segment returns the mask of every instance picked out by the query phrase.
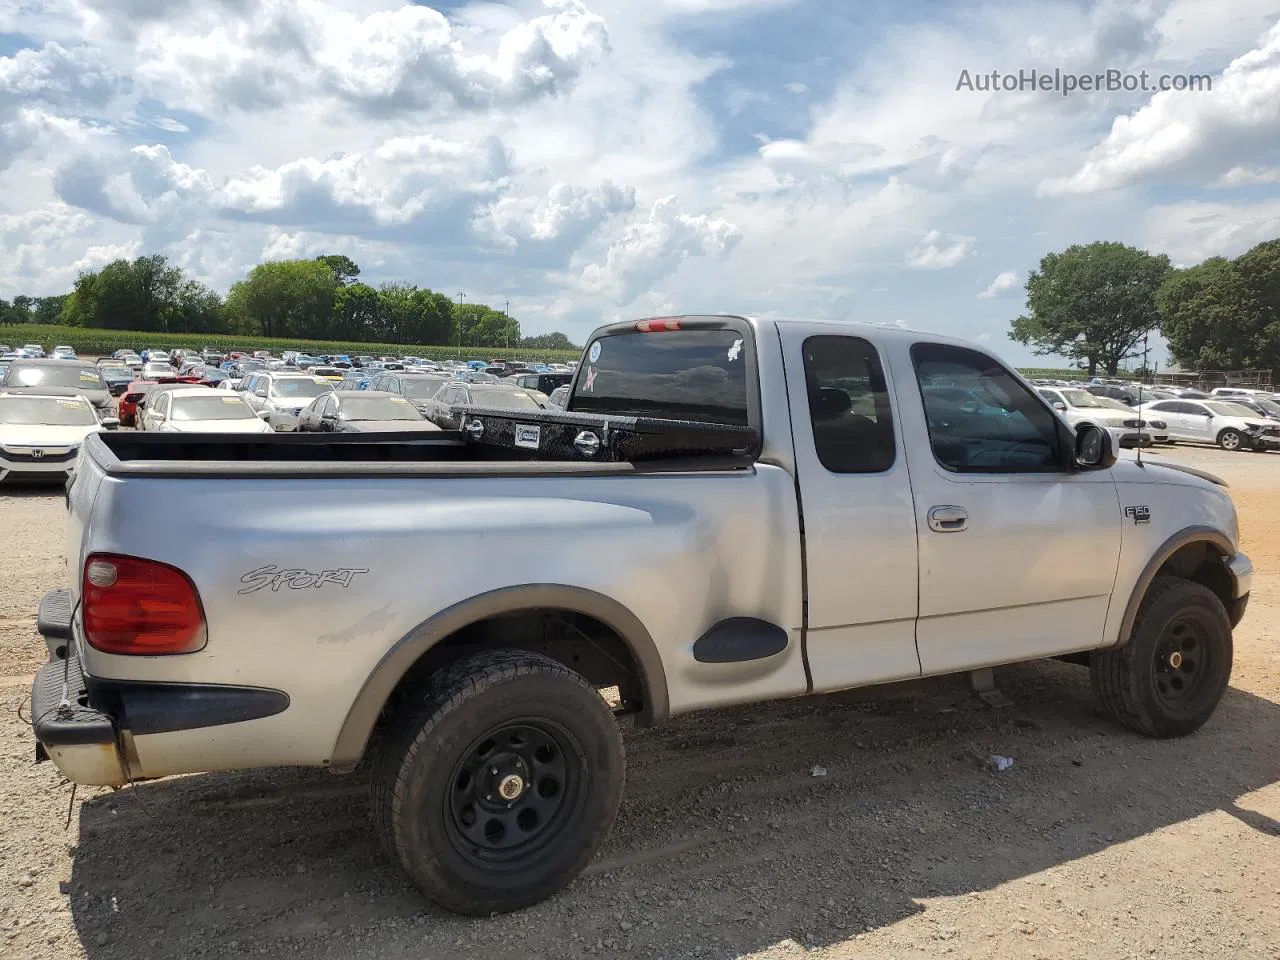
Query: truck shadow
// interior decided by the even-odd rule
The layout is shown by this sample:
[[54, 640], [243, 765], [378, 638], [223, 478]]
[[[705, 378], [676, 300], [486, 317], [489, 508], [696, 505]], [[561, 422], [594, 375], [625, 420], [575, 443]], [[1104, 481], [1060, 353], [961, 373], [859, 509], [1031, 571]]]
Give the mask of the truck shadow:
[[[592, 955], [739, 957], [787, 941], [818, 948], [903, 919], [923, 909], [916, 900], [986, 890], [1212, 811], [1225, 811], [1263, 834], [1280, 835], [1280, 824], [1236, 804], [1241, 796], [1280, 780], [1280, 705], [1233, 688], [1202, 732], [1181, 741], [1149, 741], [1119, 730], [1096, 713], [1084, 669], [1052, 662], [1006, 669], [997, 676], [1014, 705], [995, 711], [972, 698], [957, 678], [747, 707], [682, 718], [658, 729], [628, 731], [629, 775], [625, 804], [609, 842], [582, 878], [556, 898], [517, 914], [480, 920], [451, 916], [423, 904], [398, 871], [381, 858], [368, 831], [364, 779], [293, 770], [194, 776], [149, 783], [83, 803], [70, 894], [76, 930], [91, 960], [282, 955], [317, 960], [402, 956], [528, 958]], [[1014, 767], [998, 774], [983, 764], [991, 753], [1013, 757]]]

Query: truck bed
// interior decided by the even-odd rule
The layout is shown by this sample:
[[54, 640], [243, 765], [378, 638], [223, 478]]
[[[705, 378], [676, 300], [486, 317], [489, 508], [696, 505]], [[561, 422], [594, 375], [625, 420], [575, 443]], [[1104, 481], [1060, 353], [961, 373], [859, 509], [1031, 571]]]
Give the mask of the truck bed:
[[741, 458], [714, 456], [678, 457], [639, 463], [530, 460], [524, 451], [467, 442], [456, 430], [429, 434], [417, 431], [401, 433], [357, 434], [291, 433], [252, 435], [210, 434], [192, 435], [133, 432], [107, 432], [90, 435], [84, 450], [108, 476], [224, 477], [377, 476], [513, 476], [608, 475], [697, 470], [719, 470], [746, 467]]

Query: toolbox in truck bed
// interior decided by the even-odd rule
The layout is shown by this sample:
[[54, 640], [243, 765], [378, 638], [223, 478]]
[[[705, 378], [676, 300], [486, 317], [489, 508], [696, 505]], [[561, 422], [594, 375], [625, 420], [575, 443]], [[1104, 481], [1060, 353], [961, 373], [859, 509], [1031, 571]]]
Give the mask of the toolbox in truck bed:
[[707, 422], [547, 410], [538, 411], [464, 406], [456, 408], [461, 415], [460, 431], [467, 443], [536, 460], [570, 460], [594, 462], [634, 462], [671, 458], [710, 457], [752, 459], [759, 442], [758, 432], [751, 427]]

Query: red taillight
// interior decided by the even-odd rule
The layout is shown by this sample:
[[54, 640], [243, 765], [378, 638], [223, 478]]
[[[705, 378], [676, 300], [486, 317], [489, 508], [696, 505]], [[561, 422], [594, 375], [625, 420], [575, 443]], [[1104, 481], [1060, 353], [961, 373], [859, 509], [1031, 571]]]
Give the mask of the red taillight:
[[640, 332], [649, 332], [680, 331], [680, 322], [679, 318], [650, 318], [652, 319], [643, 320], [636, 322], [635, 329]]
[[155, 561], [111, 554], [92, 554], [85, 560], [81, 597], [84, 631], [88, 643], [97, 650], [113, 654], [156, 655], [190, 653], [205, 646], [207, 634], [203, 611], [198, 594], [191, 580], [180, 569]]

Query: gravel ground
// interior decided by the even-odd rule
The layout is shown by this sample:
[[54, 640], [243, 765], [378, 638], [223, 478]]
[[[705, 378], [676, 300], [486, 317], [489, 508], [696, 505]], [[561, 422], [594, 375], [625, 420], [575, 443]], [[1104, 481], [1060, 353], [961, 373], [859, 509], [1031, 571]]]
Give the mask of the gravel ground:
[[[566, 893], [521, 913], [478, 922], [425, 908], [398, 872], [378, 858], [367, 826], [364, 781], [313, 771], [279, 770], [171, 778], [120, 791], [69, 788], [49, 764], [34, 765], [30, 728], [19, 716], [44, 648], [34, 630], [34, 608], [42, 592], [63, 582], [63, 502], [58, 492], [8, 492], [0, 498], [0, 796], [6, 814], [0, 844], [0, 956], [26, 960], [278, 956], [341, 960], [607, 956], [623, 958], [874, 958], [934, 955], [1010, 958], [1280, 958], [1280, 626], [1280, 457], [1180, 448], [1167, 455], [1225, 475], [1240, 509], [1244, 545], [1258, 568], [1250, 611], [1239, 629], [1232, 687], [1216, 716], [1197, 736], [1155, 743], [1119, 730], [1096, 714], [1085, 669], [1053, 662], [1001, 670], [997, 677], [1014, 704], [999, 712], [981, 705], [955, 678], [685, 717], [657, 730], [628, 730], [629, 782], [619, 823], [594, 865]], [[978, 760], [994, 753], [1014, 757], [1013, 768], [995, 774]]]

